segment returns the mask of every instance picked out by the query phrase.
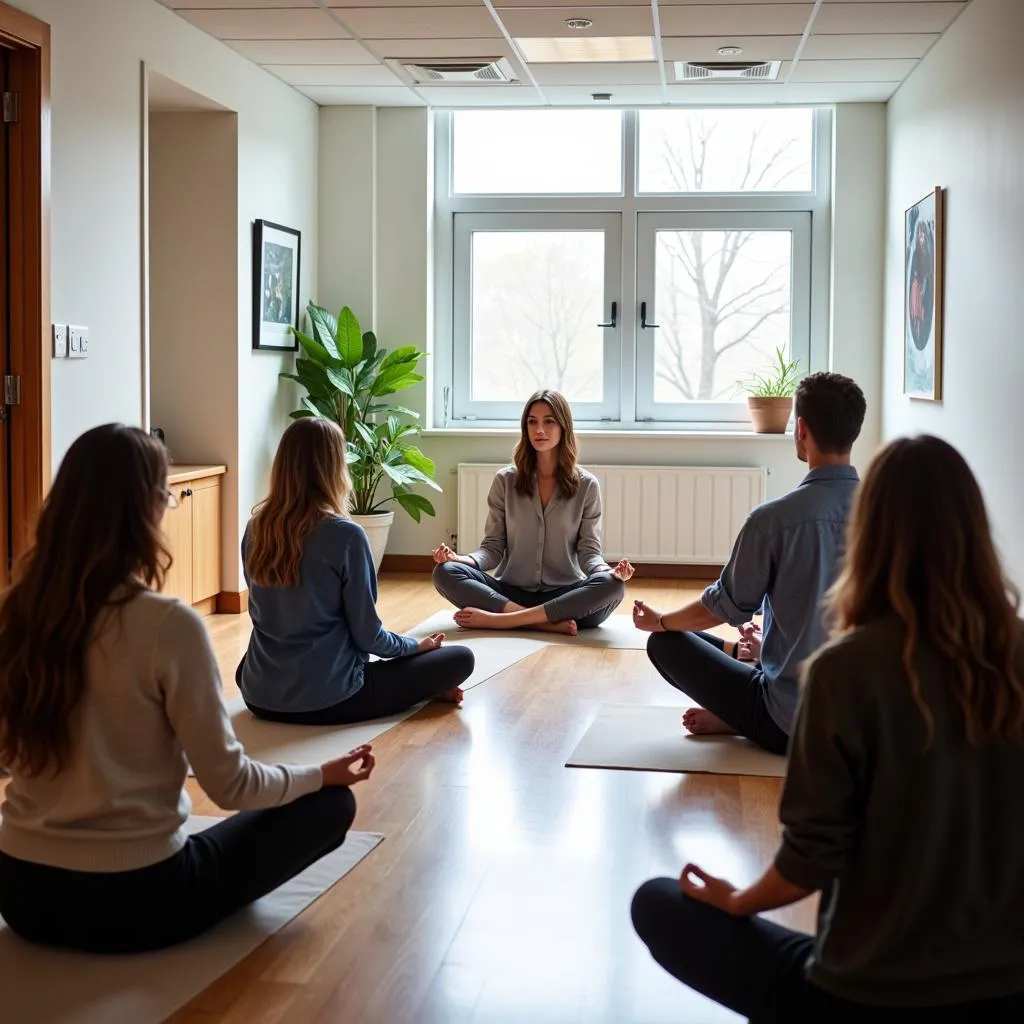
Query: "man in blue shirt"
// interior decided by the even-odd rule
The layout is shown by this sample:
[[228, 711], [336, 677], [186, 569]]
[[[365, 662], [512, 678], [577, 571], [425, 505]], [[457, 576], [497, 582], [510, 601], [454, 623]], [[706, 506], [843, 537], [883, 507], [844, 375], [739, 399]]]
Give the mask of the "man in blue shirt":
[[[740, 532], [722, 576], [706, 589], [699, 600], [665, 615], [637, 600], [632, 617], [637, 628], [653, 633], [646, 644], [649, 657], [664, 679], [701, 704], [683, 714], [684, 728], [694, 734], [739, 733], [774, 753], [785, 754], [798, 699], [799, 665], [828, 638], [821, 603], [837, 574], [844, 548], [846, 527], [859, 477], [850, 463], [851, 448], [860, 432], [866, 410], [865, 396], [853, 380], [835, 373], [816, 373], [801, 380], [795, 395], [797, 456], [810, 470], [796, 489], [753, 510]], [[699, 632], [724, 623], [742, 628], [758, 610], [764, 611], [759, 663], [745, 662], [728, 654], [719, 638]]]

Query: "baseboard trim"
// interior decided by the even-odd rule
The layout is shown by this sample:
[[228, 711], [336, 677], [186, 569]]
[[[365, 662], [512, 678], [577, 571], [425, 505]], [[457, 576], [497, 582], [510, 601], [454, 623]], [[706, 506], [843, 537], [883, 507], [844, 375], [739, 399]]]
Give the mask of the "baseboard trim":
[[[722, 565], [672, 563], [674, 564], [634, 562], [637, 575], [646, 578], [707, 580], [716, 578], [721, 574]], [[411, 573], [431, 573], [435, 563], [430, 555], [384, 554], [380, 572]]]
[[216, 610], [218, 614], [242, 614], [248, 611], [248, 590], [243, 590], [238, 592], [228, 591], [221, 591], [216, 598]]

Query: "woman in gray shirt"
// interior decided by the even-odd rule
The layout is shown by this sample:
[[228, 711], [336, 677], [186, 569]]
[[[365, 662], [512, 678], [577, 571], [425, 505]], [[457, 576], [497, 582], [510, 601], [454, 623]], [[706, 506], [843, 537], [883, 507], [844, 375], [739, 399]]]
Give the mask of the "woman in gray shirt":
[[514, 451], [514, 464], [497, 472], [489, 493], [485, 536], [478, 551], [462, 556], [443, 544], [432, 553], [436, 563], [433, 578], [437, 590], [459, 609], [454, 618], [461, 627], [481, 629], [512, 629], [525, 627], [575, 635], [578, 629], [599, 626], [623, 600], [626, 583], [634, 571], [626, 559], [611, 568], [601, 553], [601, 495], [597, 479], [577, 465], [577, 448], [570, 405], [560, 393], [541, 389], [526, 402], [521, 419], [521, 437]]
[[[689, 864], [678, 879], [655, 879], [642, 886], [633, 900], [633, 924], [657, 961], [677, 978], [753, 1021], [949, 1024], [1024, 1021], [1024, 818], [1019, 814], [1024, 777], [1024, 650], [1018, 593], [1000, 568], [979, 486], [963, 458], [944, 441], [928, 436], [892, 441], [872, 463], [855, 501], [844, 568], [829, 598], [836, 636], [807, 662], [780, 813], [784, 831], [773, 865], [752, 886], [740, 889]], [[820, 892], [816, 935], [802, 935], [755, 915], [796, 902]]]

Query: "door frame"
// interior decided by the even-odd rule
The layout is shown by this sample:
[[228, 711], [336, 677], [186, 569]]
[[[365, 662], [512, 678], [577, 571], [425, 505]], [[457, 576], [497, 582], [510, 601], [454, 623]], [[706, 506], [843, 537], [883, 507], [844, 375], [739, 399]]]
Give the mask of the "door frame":
[[[11, 362], [9, 372], [21, 376], [20, 405], [14, 408], [7, 422], [11, 435], [11, 512], [13, 525], [11, 559], [14, 563], [31, 543], [36, 517], [51, 480], [51, 366], [50, 309], [51, 108], [50, 85], [51, 47], [49, 25], [0, 1], [0, 40], [10, 47], [10, 88], [19, 93], [19, 130], [10, 134], [11, 240], [12, 263]], [[8, 566], [0, 564], [0, 578], [6, 578]]]

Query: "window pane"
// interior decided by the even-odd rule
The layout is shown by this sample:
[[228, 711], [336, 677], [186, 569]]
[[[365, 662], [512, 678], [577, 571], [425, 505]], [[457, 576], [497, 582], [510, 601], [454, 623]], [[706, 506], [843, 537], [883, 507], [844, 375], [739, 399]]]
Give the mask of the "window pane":
[[787, 231], [719, 231], [663, 230], [656, 233], [656, 310], [659, 329], [655, 331], [655, 402], [738, 401], [737, 383], [771, 367], [777, 347], [790, 353], [792, 235]]
[[622, 191], [622, 145], [621, 112], [617, 110], [472, 110], [453, 113], [453, 157], [452, 192], [462, 194], [618, 193]]
[[596, 326], [602, 319], [605, 267], [605, 238], [601, 231], [512, 231], [504, 232], [474, 232], [472, 239], [472, 348], [471, 401], [524, 401], [534, 390], [543, 387], [559, 390], [572, 402], [600, 402], [603, 398], [604, 384], [603, 331]]
[[643, 110], [639, 111], [638, 191], [642, 193], [757, 192], [804, 192], [813, 190], [813, 111], [809, 109], [760, 109], [666, 110]]

